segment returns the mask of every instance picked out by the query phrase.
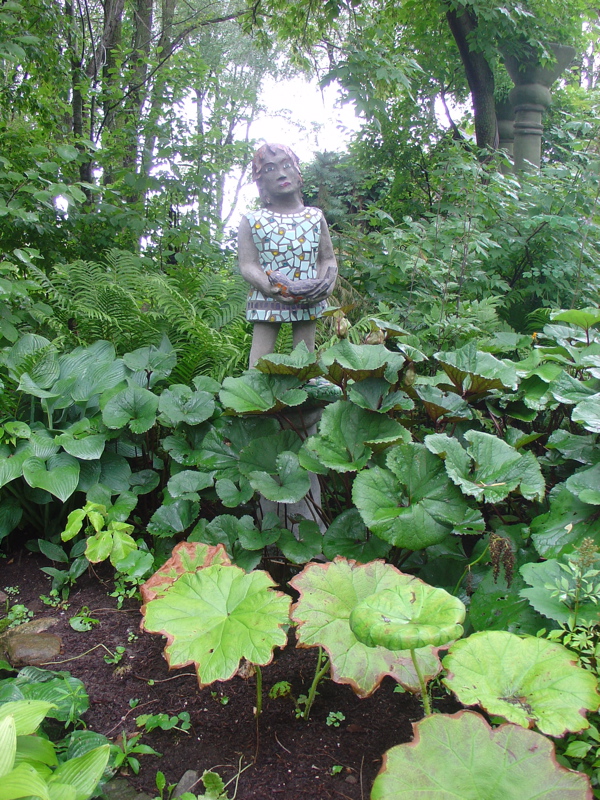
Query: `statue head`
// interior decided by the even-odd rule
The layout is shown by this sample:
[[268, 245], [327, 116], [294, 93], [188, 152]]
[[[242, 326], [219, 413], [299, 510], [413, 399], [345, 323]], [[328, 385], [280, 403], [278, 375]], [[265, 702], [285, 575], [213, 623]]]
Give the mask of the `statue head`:
[[289, 147], [281, 144], [268, 143], [263, 145], [256, 151], [252, 163], [252, 178], [257, 184], [259, 195], [265, 205], [270, 205], [278, 195], [288, 195], [297, 193], [299, 199], [302, 203], [301, 188], [303, 182], [300, 170], [299, 159]]

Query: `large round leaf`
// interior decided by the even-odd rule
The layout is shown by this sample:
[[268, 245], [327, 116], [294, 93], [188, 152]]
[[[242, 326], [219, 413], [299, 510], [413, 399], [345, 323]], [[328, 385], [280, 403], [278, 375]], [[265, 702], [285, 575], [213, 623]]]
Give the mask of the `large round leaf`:
[[394, 447], [387, 456], [388, 469], [376, 467], [361, 472], [355, 479], [353, 487], [353, 500], [367, 526], [375, 534], [386, 541], [397, 546], [415, 550], [439, 543], [451, 532], [460, 531], [471, 515], [471, 510], [459, 491], [447, 477], [442, 463], [421, 444], [407, 444]]
[[34, 488], [40, 488], [49, 492], [64, 502], [73, 494], [77, 487], [79, 480], [80, 465], [76, 458], [65, 453], [61, 453], [51, 457], [45, 462], [39, 458], [29, 458], [23, 464], [23, 475], [28, 484]]
[[295, 349], [289, 355], [281, 354], [271, 354], [261, 357], [255, 366], [256, 369], [262, 373], [274, 375], [293, 375], [299, 380], [304, 382], [323, 373], [316, 362], [316, 357], [314, 353], [309, 352], [305, 342], [301, 341]]
[[102, 412], [103, 421], [106, 426], [113, 429], [122, 428], [128, 424], [134, 433], [143, 433], [151, 428], [155, 423], [158, 406], [159, 398], [149, 390], [133, 385], [122, 390], [108, 400], [104, 406]]
[[323, 554], [331, 561], [337, 556], [354, 559], [363, 564], [378, 558], [385, 558], [390, 549], [391, 545], [376, 536], [371, 536], [357, 509], [351, 508], [341, 513], [333, 522], [324, 534], [323, 541]]
[[524, 727], [536, 726], [541, 732], [554, 736], [561, 736], [567, 731], [579, 731], [590, 726], [584, 716], [586, 711], [596, 711], [600, 704], [600, 697], [596, 690], [597, 681], [593, 674], [575, 664], [576, 656], [564, 647], [544, 639], [531, 636], [522, 637], [503, 631], [482, 631], [454, 643], [443, 663], [448, 672], [444, 682], [465, 705], [482, 705], [488, 713], [501, 716]]
[[[477, 350], [475, 343], [471, 342], [458, 350], [447, 352], [438, 352], [434, 356], [442, 365], [445, 372], [461, 394], [474, 395], [488, 394], [490, 390], [507, 388], [516, 389], [519, 381], [514, 366], [499, 360], [489, 353]], [[469, 379], [467, 384], [464, 379]]]
[[553, 743], [539, 734], [507, 723], [493, 730], [481, 716], [472, 712], [461, 711], [453, 715], [432, 715], [413, 725], [415, 736], [413, 742], [394, 747], [385, 754], [382, 768], [374, 783], [370, 800], [423, 800], [430, 798], [437, 800], [592, 800], [592, 791], [587, 777], [558, 766], [555, 759]]
[[[545, 562], [524, 564], [520, 569], [521, 574], [529, 587], [521, 589], [520, 594], [523, 598], [527, 598], [535, 610], [547, 617], [560, 623], [567, 623], [574, 612], [574, 604], [573, 599], [577, 591], [577, 580], [573, 572], [563, 570], [560, 562], [556, 559], [550, 559]], [[577, 623], [594, 626], [597, 622], [599, 613], [598, 605], [586, 598], [577, 607]], [[563, 602], [560, 595], [564, 595], [567, 602]]]
[[195, 665], [200, 688], [217, 680], [227, 680], [235, 674], [242, 657], [255, 664], [264, 665], [271, 661], [274, 646], [284, 647], [287, 637], [282, 628], [289, 620], [290, 598], [279, 592], [272, 591], [273, 582], [267, 573], [258, 570], [248, 574], [238, 567], [216, 564], [194, 573], [185, 573], [160, 597], [147, 603], [144, 609], [143, 628], [148, 631], [163, 634], [168, 640], [165, 654], [170, 667]]
[[287, 406], [294, 406], [302, 404], [307, 397], [306, 392], [298, 388], [299, 381], [294, 375], [265, 375], [253, 369], [238, 378], [228, 377], [224, 380], [219, 396], [224, 406], [238, 413], [259, 413], [271, 410], [277, 411]]
[[198, 570], [216, 563], [227, 564], [231, 563], [223, 545], [212, 546], [198, 542], [180, 542], [173, 550], [171, 556], [140, 588], [143, 603], [147, 603], [165, 594], [175, 581], [185, 573], [194, 573]]
[[346, 340], [342, 340], [324, 352], [322, 356], [322, 363], [327, 370], [329, 377], [336, 383], [340, 383], [349, 379], [356, 381], [361, 381], [368, 378], [380, 378], [384, 377], [391, 383], [396, 383], [398, 373], [405, 363], [404, 357], [400, 354], [389, 351], [382, 345], [356, 345]]
[[[385, 675], [390, 675], [407, 689], [417, 692], [419, 684], [409, 651], [391, 650], [381, 647], [369, 647], [359, 642], [350, 627], [350, 615], [355, 606], [362, 600], [377, 592], [402, 584], [410, 584], [419, 580], [381, 561], [376, 561], [363, 565], [340, 557], [327, 564], [310, 564], [298, 575], [289, 582], [301, 595], [292, 610], [292, 618], [298, 625], [298, 647], [322, 646], [328, 653], [331, 661], [331, 677], [335, 682], [350, 685], [358, 696], [367, 697], [376, 690]], [[422, 673], [428, 678], [435, 676], [440, 668], [435, 649], [428, 647], [416, 651]]]
[[256, 471], [248, 474], [248, 479], [253, 489], [259, 492], [268, 500], [278, 503], [295, 503], [301, 500], [311, 488], [310, 475], [298, 462], [298, 456], [293, 452], [283, 452], [276, 459], [277, 473], [273, 475], [263, 471]]
[[297, 453], [301, 446], [302, 440], [294, 430], [281, 430], [276, 433], [265, 436], [261, 436], [252, 440], [239, 451], [239, 461], [238, 468], [240, 473], [246, 476], [252, 472], [259, 471], [273, 474], [277, 472], [277, 460], [280, 454], [287, 451]]
[[176, 384], [164, 390], [160, 396], [158, 408], [161, 415], [161, 420], [173, 426], [180, 422], [184, 422], [189, 425], [197, 425], [206, 420], [212, 415], [215, 405], [213, 395], [204, 391], [194, 391], [186, 385]]
[[402, 583], [392, 589], [386, 589], [370, 596], [356, 605], [350, 616], [350, 628], [358, 640], [371, 647], [381, 646], [391, 650], [416, 649], [431, 645], [439, 647], [462, 636], [463, 632], [462, 624], [467, 610], [461, 600], [442, 589], [433, 587], [418, 580]]

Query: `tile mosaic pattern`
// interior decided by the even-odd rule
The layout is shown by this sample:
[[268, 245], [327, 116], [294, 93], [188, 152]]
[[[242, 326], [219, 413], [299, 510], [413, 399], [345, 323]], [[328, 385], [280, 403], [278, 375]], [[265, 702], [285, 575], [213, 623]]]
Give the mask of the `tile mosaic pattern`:
[[[307, 207], [294, 214], [277, 214], [267, 209], [263, 209], [246, 215], [251, 227], [253, 240], [258, 250], [260, 263], [264, 270], [279, 270], [291, 279], [300, 280], [317, 277], [317, 261], [320, 238], [322, 214], [321, 209]], [[248, 321], [289, 322], [313, 320], [320, 317], [326, 305], [324, 301], [314, 304], [287, 305], [265, 296], [257, 290], [251, 290], [248, 298], [246, 316]]]

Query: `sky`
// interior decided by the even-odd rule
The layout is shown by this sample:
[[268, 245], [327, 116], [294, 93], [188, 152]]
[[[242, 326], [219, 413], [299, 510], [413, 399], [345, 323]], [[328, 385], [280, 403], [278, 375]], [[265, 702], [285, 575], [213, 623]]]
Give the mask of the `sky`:
[[[300, 76], [288, 79], [276, 81], [272, 79], [265, 80], [261, 100], [267, 110], [251, 125], [250, 136], [256, 140], [287, 144], [298, 156], [301, 163], [310, 161], [316, 152], [331, 151], [343, 151], [352, 134], [360, 128], [361, 120], [356, 115], [352, 104], [341, 104], [339, 89], [334, 83], [321, 90], [315, 80], [310, 81]], [[242, 216], [258, 195], [255, 184], [248, 178], [241, 191], [236, 213], [230, 222], [231, 227], [237, 227]], [[232, 176], [232, 187], [237, 180], [237, 176]]]

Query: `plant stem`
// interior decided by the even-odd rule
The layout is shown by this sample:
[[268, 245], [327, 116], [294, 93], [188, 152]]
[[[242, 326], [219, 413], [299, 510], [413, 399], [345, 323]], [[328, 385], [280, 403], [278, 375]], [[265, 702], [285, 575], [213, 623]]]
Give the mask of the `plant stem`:
[[461, 584], [467, 573], [471, 568], [473, 566], [480, 562], [489, 550], [489, 543], [484, 550], [478, 558], [471, 562], [466, 566], [457, 583], [452, 593], [456, 597]]
[[261, 669], [259, 665], [255, 665], [256, 669], [256, 702], [255, 717], [257, 720], [262, 712], [262, 673]]
[[307, 720], [316, 696], [318, 684], [328, 669], [330, 662], [327, 656], [323, 657], [323, 652], [321, 647], [319, 647], [317, 665], [314, 677], [308, 693], [307, 699], [304, 711], [302, 715], [302, 719]]
[[411, 649], [411, 655], [412, 661], [418, 678], [421, 690], [423, 704], [425, 715], [431, 715], [431, 706], [427, 690], [427, 687], [418, 663], [415, 650]]

